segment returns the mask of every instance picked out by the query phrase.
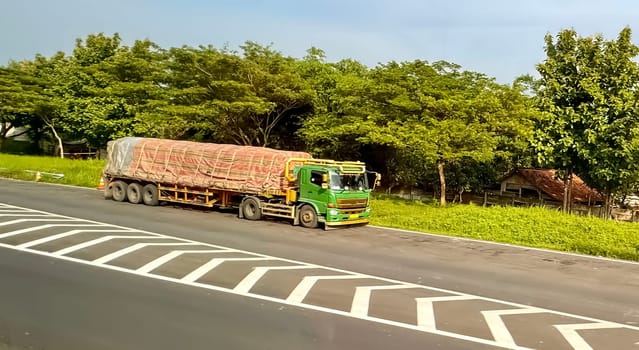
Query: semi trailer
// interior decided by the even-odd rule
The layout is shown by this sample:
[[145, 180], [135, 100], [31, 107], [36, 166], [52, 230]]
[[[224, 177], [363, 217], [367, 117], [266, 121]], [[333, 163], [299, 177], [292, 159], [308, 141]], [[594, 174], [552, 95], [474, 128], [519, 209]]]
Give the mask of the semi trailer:
[[370, 198], [372, 190], [379, 180], [379, 174], [367, 170], [363, 161], [339, 161], [312, 158], [310, 154], [304, 152], [277, 150], [271, 148], [135, 137], [125, 137], [107, 143], [107, 163], [102, 173], [105, 197], [120, 202], [142, 203], [153, 206], [168, 202], [207, 207], [234, 208], [238, 210], [240, 219], [258, 220], [264, 217], [287, 218], [295, 225], [312, 228], [322, 225], [326, 228], [333, 226], [367, 224], [371, 215]]

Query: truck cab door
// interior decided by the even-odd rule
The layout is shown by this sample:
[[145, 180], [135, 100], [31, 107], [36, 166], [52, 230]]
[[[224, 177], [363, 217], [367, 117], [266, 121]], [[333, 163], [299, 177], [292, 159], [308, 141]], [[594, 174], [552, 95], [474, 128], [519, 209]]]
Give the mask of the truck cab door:
[[328, 176], [328, 172], [317, 170], [310, 170], [306, 169], [300, 172], [300, 196], [299, 200], [315, 204], [319, 210], [319, 214], [325, 214], [327, 205], [330, 198], [330, 192], [328, 189], [328, 184], [326, 180]]

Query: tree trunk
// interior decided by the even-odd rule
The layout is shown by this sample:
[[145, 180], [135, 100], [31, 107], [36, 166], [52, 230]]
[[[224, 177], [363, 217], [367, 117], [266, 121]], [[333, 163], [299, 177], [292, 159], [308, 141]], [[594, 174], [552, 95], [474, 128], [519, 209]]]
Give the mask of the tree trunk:
[[60, 151], [60, 158], [64, 158], [64, 150], [62, 140], [57, 133], [53, 124], [45, 120], [46, 125], [48, 125], [51, 129], [54, 136], [58, 142], [58, 146]]
[[446, 184], [444, 170], [444, 160], [440, 158], [440, 159], [437, 160], [437, 166], [439, 175], [440, 185], [440, 206], [445, 208], [446, 204]]
[[572, 213], [573, 201], [573, 196], [572, 192], [573, 188], [573, 176], [571, 172], [568, 176], [568, 213]]
[[604, 203], [604, 219], [609, 219], [612, 217], [611, 212], [611, 202], [610, 204], [611, 196], [611, 191], [610, 189], [606, 189]]
[[567, 171], [563, 178], [563, 195], [562, 212], [567, 213], [568, 211], [568, 205], [569, 187], [568, 182], [569, 184], [570, 171]]

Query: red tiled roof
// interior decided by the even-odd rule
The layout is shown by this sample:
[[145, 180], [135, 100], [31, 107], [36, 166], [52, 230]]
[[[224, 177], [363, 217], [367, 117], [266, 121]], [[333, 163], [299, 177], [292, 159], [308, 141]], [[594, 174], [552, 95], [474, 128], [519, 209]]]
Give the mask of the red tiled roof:
[[[552, 169], [519, 169], [514, 172], [519, 174], [532, 184], [549, 196], [558, 201], [563, 201], [564, 191], [564, 181], [556, 175], [556, 171]], [[591, 203], [603, 201], [601, 194], [587, 186], [582, 179], [575, 175], [573, 175], [572, 182], [573, 182], [572, 191], [572, 196], [573, 202], [582, 203]]]

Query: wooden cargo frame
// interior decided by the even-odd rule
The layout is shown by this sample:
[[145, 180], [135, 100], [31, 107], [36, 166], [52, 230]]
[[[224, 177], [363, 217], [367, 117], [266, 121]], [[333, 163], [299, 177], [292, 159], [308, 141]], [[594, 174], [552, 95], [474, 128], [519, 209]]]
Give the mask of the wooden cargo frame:
[[288, 204], [280, 203], [262, 203], [264, 206], [269, 208], [269, 213], [263, 213], [269, 215], [287, 217], [293, 217], [288, 211], [284, 212], [283, 207], [289, 208], [294, 206], [288, 205], [295, 202], [297, 198], [297, 193], [295, 189], [289, 189], [285, 191], [266, 191], [259, 194], [254, 194], [225, 190], [209, 189], [200, 189], [187, 186], [169, 185], [157, 184], [158, 192], [158, 199], [162, 201], [181, 203], [208, 207], [212, 207], [216, 206], [226, 208], [236, 208], [240, 204], [232, 201], [234, 197], [239, 197], [254, 196], [260, 198], [280, 198]]

